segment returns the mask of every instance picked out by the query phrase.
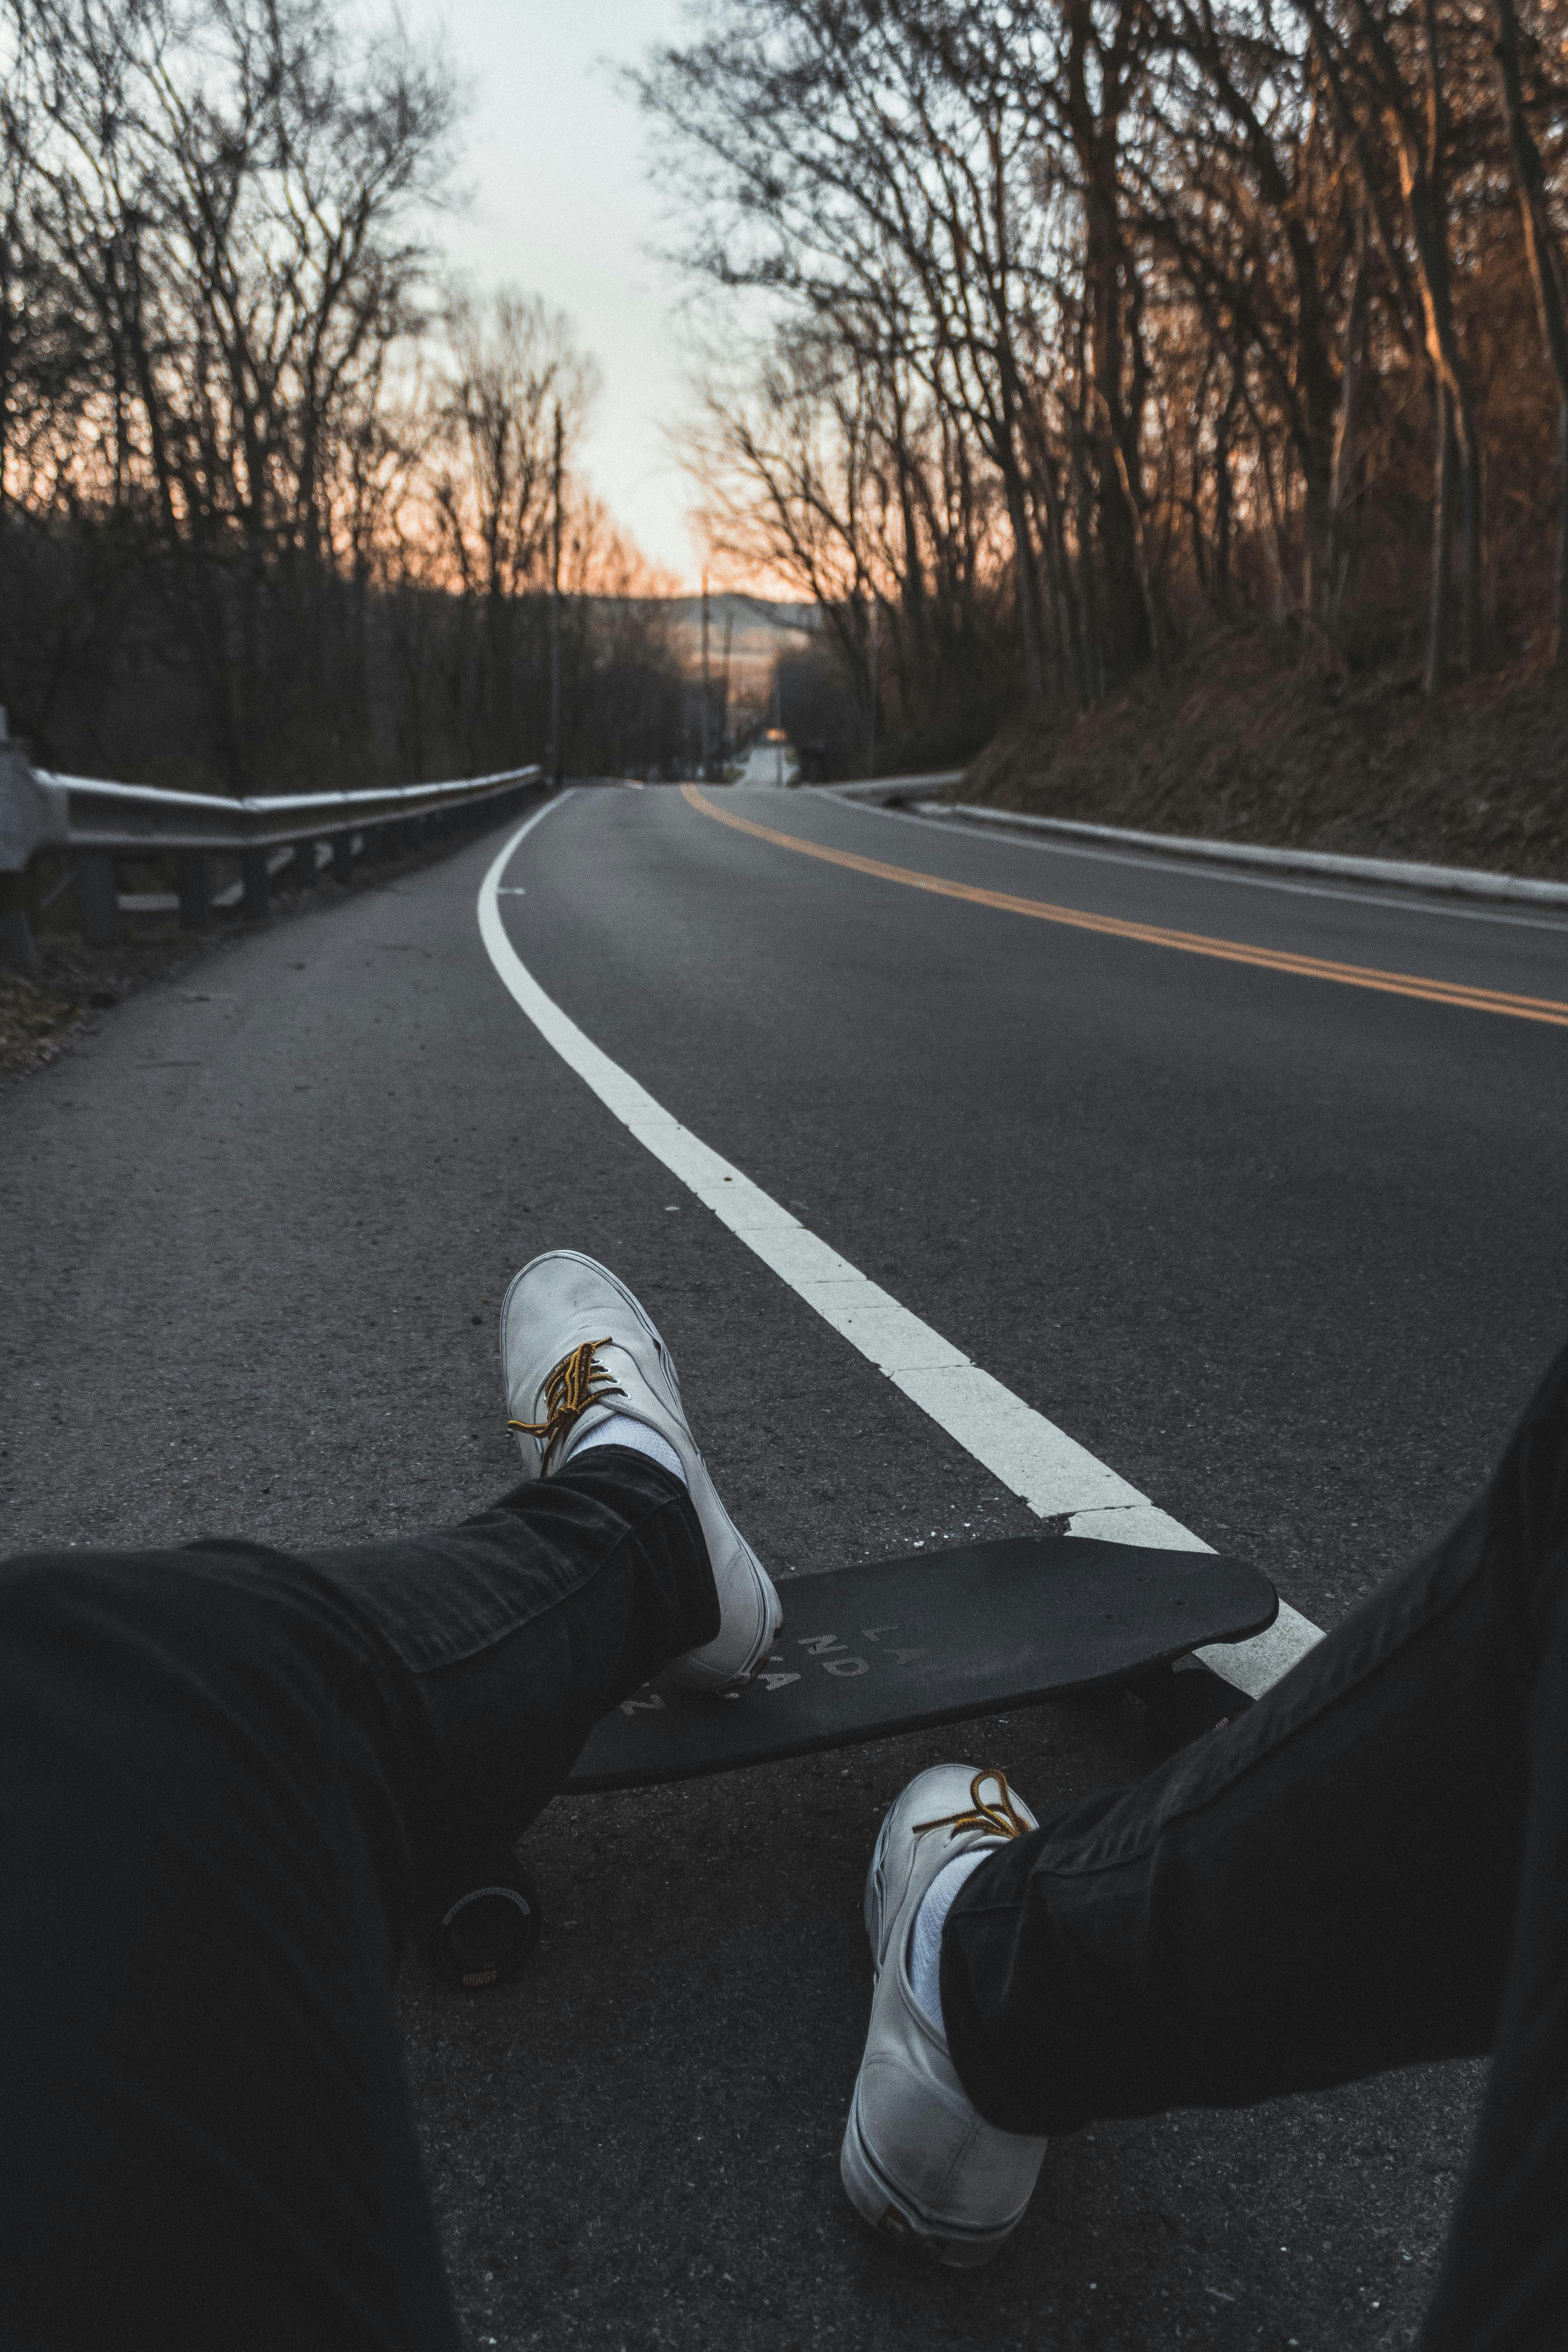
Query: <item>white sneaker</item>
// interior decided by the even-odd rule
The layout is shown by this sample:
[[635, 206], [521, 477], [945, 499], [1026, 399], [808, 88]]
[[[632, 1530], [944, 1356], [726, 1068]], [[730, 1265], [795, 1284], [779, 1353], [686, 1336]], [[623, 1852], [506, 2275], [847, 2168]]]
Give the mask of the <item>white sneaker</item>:
[[1047, 2140], [1005, 2132], [986, 2123], [969, 2100], [952, 2064], [944, 2035], [915, 2001], [907, 1958], [916, 1912], [940, 1869], [962, 1853], [1002, 1843], [1038, 1825], [999, 1772], [949, 1763], [924, 1771], [906, 1787], [883, 1821], [867, 1880], [864, 1910], [876, 1978], [868, 2038], [841, 2147], [840, 2173], [850, 2202], [869, 2224], [954, 2266], [976, 2266], [990, 2261], [1023, 2218], [1045, 2157]]
[[675, 1664], [671, 1677], [693, 1688], [721, 1689], [747, 1680], [775, 1641], [783, 1612], [773, 1583], [725, 1511], [684, 1415], [673, 1359], [649, 1318], [622, 1283], [597, 1262], [573, 1251], [546, 1253], [527, 1265], [511, 1280], [500, 1312], [500, 1355], [510, 1424], [517, 1433], [526, 1475], [547, 1475], [559, 1469], [568, 1444], [615, 1413], [625, 1414], [658, 1433], [679, 1454], [708, 1548], [721, 1612], [721, 1630], [714, 1640]]

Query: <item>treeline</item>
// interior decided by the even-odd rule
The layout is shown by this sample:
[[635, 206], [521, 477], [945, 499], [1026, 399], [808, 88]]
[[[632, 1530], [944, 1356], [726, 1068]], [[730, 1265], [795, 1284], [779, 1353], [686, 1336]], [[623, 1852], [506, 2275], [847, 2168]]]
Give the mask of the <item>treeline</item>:
[[1292, 625], [1324, 666], [1404, 660], [1428, 689], [1501, 657], [1568, 657], [1568, 343], [1563, 242], [1568, 8], [1563, 0], [725, 0], [700, 40], [659, 52], [639, 84], [664, 131], [669, 184], [694, 220], [687, 257], [752, 321], [752, 364], [716, 373], [693, 451], [717, 544], [822, 600], [848, 677], [876, 683], [889, 727], [909, 740], [973, 739], [1011, 698], [1096, 704], [1120, 677], [1168, 658], [1206, 624], [1263, 612]]
[[439, 287], [420, 231], [448, 185], [456, 111], [448, 74], [394, 28], [366, 32], [327, 0], [0, 0], [0, 700], [46, 765], [233, 793], [489, 772], [549, 756], [552, 586], [559, 572], [563, 760], [570, 768], [615, 772], [662, 755], [680, 718], [685, 684], [641, 562], [572, 473], [593, 377], [561, 320], [516, 297], [477, 305]]

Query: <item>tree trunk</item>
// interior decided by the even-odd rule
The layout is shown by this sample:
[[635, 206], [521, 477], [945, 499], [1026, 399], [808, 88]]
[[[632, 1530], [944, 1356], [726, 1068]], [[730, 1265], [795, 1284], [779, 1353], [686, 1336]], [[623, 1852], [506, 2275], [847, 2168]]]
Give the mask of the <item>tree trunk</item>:
[[1149, 655], [1160, 675], [1163, 675], [1165, 664], [1164, 643], [1152, 568], [1148, 560], [1147, 543], [1137, 490], [1130, 474], [1120, 438], [1113, 443], [1113, 456], [1130, 521], [1135, 576]]
[[1335, 425], [1325, 559], [1329, 572], [1323, 610], [1325, 625], [1331, 636], [1337, 635], [1344, 587], [1342, 527], [1356, 462], [1356, 441], [1369, 311], [1368, 234], [1367, 215], [1364, 206], [1358, 215], [1351, 296], [1347, 312], [1342, 362], [1340, 395]]
[[1074, 417], [1071, 441], [1078, 564], [1084, 631], [1084, 650], [1088, 708], [1100, 704], [1106, 689], [1106, 666], [1094, 530], [1093, 491], [1087, 457], [1087, 443], [1080, 418]]
[[1211, 603], [1215, 614], [1223, 621], [1230, 616], [1234, 503], [1234, 488], [1231, 471], [1232, 431], [1236, 403], [1234, 380], [1231, 392], [1216, 420], [1215, 447], [1215, 524], [1211, 593]]
[[1320, 431], [1308, 441], [1287, 445], [1287, 509], [1289, 490], [1289, 456], [1292, 446], [1301, 460], [1303, 481], [1302, 514], [1301, 606], [1304, 613], [1320, 622], [1326, 613], [1331, 575], [1331, 547], [1332, 519], [1331, 492], [1332, 455], [1331, 435]]
[[1554, 615], [1553, 660], [1559, 671], [1568, 671], [1568, 392], [1559, 404], [1558, 436], [1559, 452], [1558, 520], [1554, 592]]
[[1016, 579], [1027, 689], [1030, 701], [1037, 705], [1045, 699], [1044, 672], [1032, 542], [1023, 487], [1015, 465], [1004, 468], [1008, 517], [1014, 541]]
[[1093, 698], [1084, 643], [1084, 626], [1068, 551], [1062, 495], [1053, 459], [1048, 452], [1037, 451], [1034, 474], [1045, 503], [1046, 525], [1043, 539], [1059, 619], [1064, 675], [1070, 667], [1074, 695], [1080, 709], [1089, 709]]
[[1481, 531], [1483, 496], [1482, 459], [1477, 419], [1467, 392], [1455, 404], [1460, 499], [1459, 537], [1459, 590], [1462, 667], [1467, 675], [1473, 675], [1481, 664], [1484, 647], [1484, 620], [1482, 609]]
[[1434, 377], [1434, 412], [1435, 437], [1432, 551], [1427, 643], [1423, 688], [1429, 696], [1437, 692], [1446, 679], [1449, 627], [1449, 560], [1452, 538], [1455, 444], [1451, 395], [1441, 375]]
[[[1104, 595], [1100, 638], [1103, 658], [1118, 672], [1138, 667], [1152, 652], [1151, 618], [1140, 545], [1141, 419], [1136, 388], [1130, 404], [1125, 396], [1130, 338], [1119, 169], [1120, 127], [1125, 90], [1109, 75], [1089, 0], [1068, 0], [1066, 108], [1079, 169], [1084, 224], [1083, 277], [1089, 367], [1093, 403], [1086, 436], [1093, 453], [1097, 529]], [[1134, 386], [1143, 378], [1141, 352], [1132, 349]], [[1091, 71], [1091, 58], [1098, 58], [1099, 78]]]
[[1543, 340], [1559, 393], [1559, 467], [1557, 541], [1553, 604], [1552, 657], [1557, 668], [1568, 670], [1568, 309], [1563, 257], [1552, 226], [1541, 153], [1526, 113], [1514, 0], [1492, 0], [1497, 34], [1495, 53], [1527, 255]]

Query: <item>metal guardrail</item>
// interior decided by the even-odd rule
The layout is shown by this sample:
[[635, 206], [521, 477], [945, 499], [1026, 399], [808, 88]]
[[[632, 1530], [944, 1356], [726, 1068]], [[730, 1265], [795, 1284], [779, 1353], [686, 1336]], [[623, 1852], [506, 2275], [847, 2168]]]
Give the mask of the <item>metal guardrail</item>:
[[918, 791], [930, 795], [961, 782], [965, 771], [956, 770], [855, 782], [836, 782], [808, 788], [842, 799], [880, 804], [897, 802]]
[[1170, 835], [927, 797], [963, 780], [961, 771], [861, 782], [828, 784], [812, 788], [842, 799], [892, 807], [962, 827], [1074, 840], [1121, 850], [1158, 854], [1162, 859], [1266, 868], [1365, 883], [1385, 889], [1568, 908], [1568, 883], [1479, 869], [1238, 843], [1216, 838]]
[[1568, 908], [1568, 884], [1554, 880], [1435, 864], [1253, 845], [1204, 837], [1176, 836], [1100, 825], [1081, 821], [1047, 818], [984, 806], [909, 799], [904, 803], [916, 814], [938, 816], [945, 822], [982, 828], [1008, 828], [1130, 850], [1156, 852], [1163, 857], [1268, 869], [1369, 884], [1382, 888]]
[[[123, 862], [174, 857], [180, 919], [192, 928], [206, 921], [214, 903], [212, 862], [216, 858], [238, 861], [239, 885], [222, 894], [253, 918], [265, 914], [273, 877], [279, 867], [305, 881], [315, 878], [318, 844], [328, 844], [333, 874], [346, 880], [357, 853], [389, 851], [400, 834], [407, 840], [478, 804], [498, 803], [542, 782], [544, 771], [534, 765], [477, 778], [342, 793], [227, 798], [59, 774], [33, 768], [22, 746], [0, 735], [0, 961], [34, 971], [37, 957], [19, 877], [41, 856], [62, 856], [70, 862], [78, 927], [88, 945], [109, 945], [120, 934], [121, 912], [117, 866]], [[292, 859], [278, 859], [279, 849], [292, 849]]]

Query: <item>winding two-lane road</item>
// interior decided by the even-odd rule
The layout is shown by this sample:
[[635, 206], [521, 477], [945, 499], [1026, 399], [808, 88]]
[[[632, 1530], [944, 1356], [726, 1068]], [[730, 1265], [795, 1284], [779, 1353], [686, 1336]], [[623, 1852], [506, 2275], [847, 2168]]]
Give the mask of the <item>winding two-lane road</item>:
[[[493, 879], [508, 950], [569, 1024], [700, 1142], [901, 1309], [1194, 1538], [1259, 1559], [1304, 1617], [1325, 1626], [1463, 1503], [1568, 1322], [1568, 1029], [1529, 1006], [1568, 1007], [1568, 923], [978, 835], [800, 792], [592, 789], [551, 805]], [[64, 1059], [0, 1097], [5, 1239], [4, 1542], [128, 1541], [234, 1528], [277, 1540], [368, 1534], [470, 1509], [510, 1475], [494, 1370], [494, 1313], [510, 1269], [541, 1247], [573, 1244], [611, 1260], [648, 1299], [677, 1351], [698, 1432], [741, 1522], [781, 1572], [1038, 1522], [1003, 1480], [707, 1207], [542, 1035], [497, 970], [478, 918], [502, 837], [245, 937], [116, 1012]], [[1474, 2069], [1448, 2067], [1257, 2111], [1097, 2129], [1052, 2151], [1034, 2211], [1005, 2260], [973, 2279], [910, 2269], [843, 2208], [834, 2160], [868, 1994], [858, 1885], [879, 1809], [948, 1733], [677, 1789], [554, 1805], [528, 1839], [552, 1922], [531, 1975], [505, 1993], [464, 2005], [405, 1972], [411, 2064], [460, 2303], [478, 2345], [924, 2347], [1377, 2347], [1405, 2342], [1429, 2282], [1474, 2097]], [[1038, 1804], [1139, 1767], [1131, 1712], [1080, 1705], [974, 1729]]]

